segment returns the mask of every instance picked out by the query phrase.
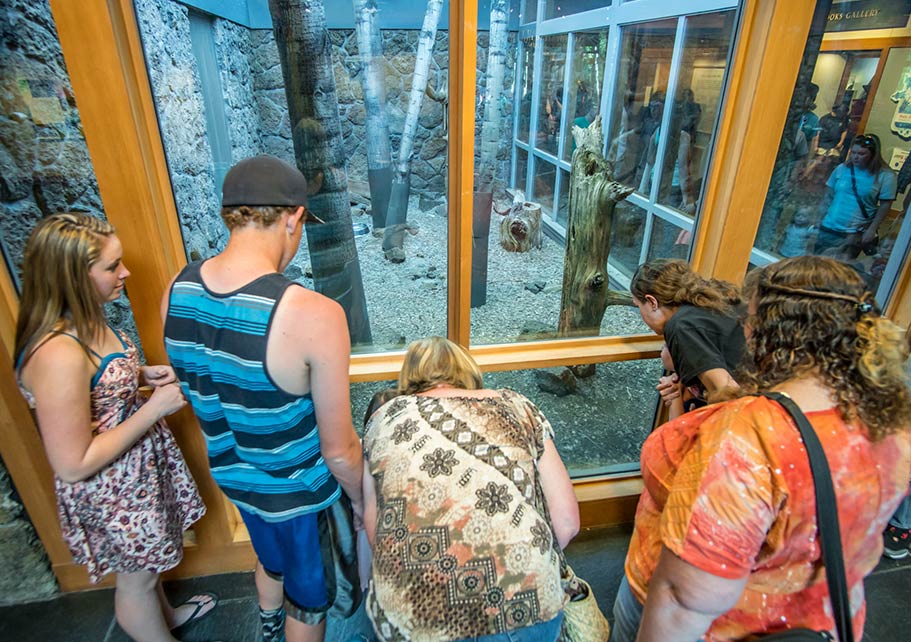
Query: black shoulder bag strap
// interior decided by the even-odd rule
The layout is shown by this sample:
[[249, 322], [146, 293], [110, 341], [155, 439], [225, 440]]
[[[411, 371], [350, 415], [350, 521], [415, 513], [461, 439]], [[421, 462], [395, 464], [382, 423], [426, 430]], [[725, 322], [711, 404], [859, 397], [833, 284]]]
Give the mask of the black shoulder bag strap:
[[[864, 218], [864, 219], [869, 220], [873, 218], [872, 216], [868, 214], [867, 210], [862, 201], [857, 189], [856, 183], [854, 166], [850, 165], [849, 167], [851, 179], [852, 189], [856, 200]], [[879, 176], [877, 175], [874, 180], [878, 180]]]
[[815, 491], [818, 535], [836, 628], [840, 642], [854, 642], [852, 623], [846, 576], [841, 542], [836, 499], [830, 471], [824, 451], [812, 426], [798, 406], [787, 396], [781, 393], [768, 392], [761, 395], [780, 403], [796, 423], [808, 455]]

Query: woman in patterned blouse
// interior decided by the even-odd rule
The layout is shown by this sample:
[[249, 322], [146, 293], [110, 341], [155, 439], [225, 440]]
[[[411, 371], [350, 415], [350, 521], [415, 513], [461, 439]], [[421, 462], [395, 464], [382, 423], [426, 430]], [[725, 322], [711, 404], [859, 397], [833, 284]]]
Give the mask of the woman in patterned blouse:
[[365, 524], [373, 549], [372, 581], [367, 600], [368, 611], [379, 638], [385, 642], [404, 640], [422, 642], [531, 640], [553, 642], [560, 634], [565, 597], [560, 578], [560, 552], [579, 530], [579, 513], [570, 478], [553, 444], [553, 427], [530, 400], [511, 390], [483, 390], [480, 369], [465, 349], [443, 338], [433, 337], [411, 343], [398, 381], [399, 396], [382, 406], [371, 419], [365, 432]]

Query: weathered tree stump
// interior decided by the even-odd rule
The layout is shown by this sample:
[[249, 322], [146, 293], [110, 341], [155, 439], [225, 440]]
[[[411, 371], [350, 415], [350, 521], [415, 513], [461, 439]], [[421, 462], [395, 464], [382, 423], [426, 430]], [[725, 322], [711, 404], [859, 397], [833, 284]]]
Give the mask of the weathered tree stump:
[[532, 247], [540, 248], [543, 242], [541, 223], [541, 208], [539, 204], [528, 202], [519, 202], [514, 204], [510, 211], [500, 222], [500, 243], [503, 248], [512, 252], [528, 252]]
[[571, 166], [566, 246], [558, 336], [595, 336], [599, 334], [601, 322], [608, 303], [629, 303], [629, 294], [609, 291], [607, 265], [610, 248], [611, 230], [615, 206], [634, 190], [613, 180], [613, 166], [602, 155], [603, 136], [600, 114], [588, 128], [573, 126], [573, 135], [576, 145]]

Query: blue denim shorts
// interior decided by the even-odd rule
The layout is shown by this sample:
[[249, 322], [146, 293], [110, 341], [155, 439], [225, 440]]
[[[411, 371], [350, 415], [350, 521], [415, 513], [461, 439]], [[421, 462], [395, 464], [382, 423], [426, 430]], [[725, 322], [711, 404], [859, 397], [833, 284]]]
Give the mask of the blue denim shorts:
[[317, 513], [311, 513], [281, 522], [267, 522], [257, 515], [238, 509], [250, 535], [251, 543], [258, 558], [268, 575], [283, 582], [285, 597], [295, 606], [306, 611], [325, 611], [328, 607], [327, 589], [320, 543]]
[[563, 618], [562, 611], [558, 616], [549, 621], [500, 633], [478, 637], [462, 639], [456, 642], [556, 642], [560, 635]]

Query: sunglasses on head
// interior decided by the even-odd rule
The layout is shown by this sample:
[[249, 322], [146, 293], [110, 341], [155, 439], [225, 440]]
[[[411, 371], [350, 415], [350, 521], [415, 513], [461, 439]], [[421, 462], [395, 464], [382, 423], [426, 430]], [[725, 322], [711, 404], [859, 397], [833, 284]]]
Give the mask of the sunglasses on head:
[[859, 145], [863, 147], [870, 148], [876, 148], [877, 142], [875, 138], [871, 135], [863, 135], [856, 138], [854, 144]]

